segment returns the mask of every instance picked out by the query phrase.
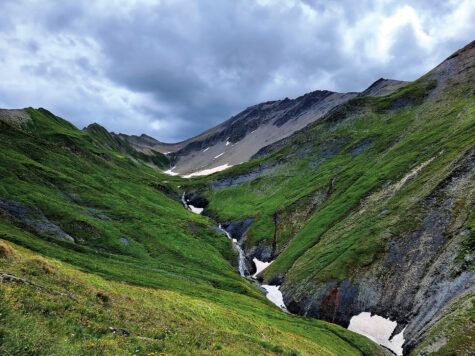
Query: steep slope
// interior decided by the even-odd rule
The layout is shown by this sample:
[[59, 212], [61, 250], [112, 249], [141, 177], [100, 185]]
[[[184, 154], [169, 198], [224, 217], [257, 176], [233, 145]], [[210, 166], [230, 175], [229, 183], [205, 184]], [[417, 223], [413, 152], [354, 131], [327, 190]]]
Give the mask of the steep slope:
[[91, 124], [83, 130], [89, 133], [90, 137], [94, 139], [95, 143], [103, 146], [123, 153], [134, 159], [147, 163], [157, 168], [162, 169], [168, 166], [170, 162], [166, 156], [158, 151], [154, 146], [157, 141], [150, 137], [143, 135], [141, 137], [121, 135], [108, 132], [105, 128], [97, 124]]
[[173, 171], [182, 174], [187, 174], [224, 165], [234, 165], [247, 161], [261, 148], [288, 136], [301, 129], [322, 116], [335, 106], [345, 102], [357, 94], [351, 93], [340, 94], [328, 91], [316, 91], [294, 99], [286, 99], [277, 101], [267, 102], [250, 107], [216, 127], [184, 143], [180, 149], [173, 154], [174, 166]]
[[162, 152], [168, 152], [173, 162], [172, 172], [185, 176], [198, 172], [209, 170], [218, 167], [227, 167], [248, 161], [261, 149], [285, 138], [313, 123], [334, 108], [359, 95], [379, 96], [389, 94], [408, 83], [405, 82], [381, 78], [362, 93], [337, 93], [329, 91], [315, 91], [294, 99], [286, 99], [267, 102], [252, 106], [219, 125], [191, 139], [173, 145], [165, 145], [156, 141], [154, 146]]
[[423, 77], [389, 94], [378, 97], [360, 95], [335, 108], [306, 129], [263, 149], [256, 159], [218, 174], [188, 182], [187, 190], [194, 190], [209, 201], [204, 213], [222, 222], [253, 221], [249, 228], [236, 234], [247, 254], [250, 267], [252, 258], [274, 262], [258, 276], [267, 283], [281, 285], [287, 308], [293, 312], [334, 322], [347, 326], [353, 316], [365, 310], [397, 321], [396, 334], [404, 329], [405, 350], [434, 351], [452, 350], [462, 353], [473, 348], [473, 303], [475, 299], [474, 233], [475, 65], [475, 42], [471, 42]]
[[186, 180], [163, 175], [147, 162], [137, 158], [127, 145], [96, 124], [82, 132], [66, 121], [45, 110], [0, 111], [0, 283], [0, 354], [66, 355], [71, 354], [218, 354], [376, 354], [384, 352], [367, 339], [329, 323], [297, 317], [284, 313], [268, 301], [256, 286], [238, 275], [235, 270], [236, 256], [229, 241], [208, 218], [191, 213], [181, 206], [179, 187]]

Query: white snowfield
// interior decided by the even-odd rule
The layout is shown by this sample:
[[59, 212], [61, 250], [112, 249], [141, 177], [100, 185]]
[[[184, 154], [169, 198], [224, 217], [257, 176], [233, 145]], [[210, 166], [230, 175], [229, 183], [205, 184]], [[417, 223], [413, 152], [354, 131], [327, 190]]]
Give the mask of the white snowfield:
[[221, 171], [226, 169], [232, 167], [232, 165], [229, 165], [227, 162], [226, 164], [218, 166], [213, 168], [207, 169], [200, 171], [194, 172], [190, 174], [182, 176], [184, 178], [190, 178], [196, 176], [204, 176], [209, 175], [213, 173]]
[[173, 168], [174, 169], [177, 167], [175, 166], [173, 167], [168, 170], [163, 172], [164, 173], [168, 175], [175, 176], [179, 174], [175, 172], [173, 172]]
[[264, 262], [257, 259], [258, 258], [253, 258], [253, 261], [256, 267], [256, 272], [251, 276], [254, 278], [262, 271], [270, 265], [273, 261], [268, 262]]
[[[287, 309], [283, 300], [283, 297], [279, 285], [260, 285], [267, 291], [266, 298], [276, 305], [282, 310], [287, 312]], [[274, 261], [267, 262], [263, 262], [256, 258], [253, 258], [253, 261], [256, 267], [256, 272], [252, 276], [252, 278], [256, 278], [257, 275], [270, 265]]]
[[284, 311], [288, 311], [284, 303], [282, 294], [280, 290], [280, 286], [268, 285], [262, 285], [263, 288], [267, 290], [266, 298], [276, 305], [281, 309]]
[[[196, 176], [204, 176], [209, 175], [213, 173], [221, 171], [231, 167], [233, 166], [226, 163], [223, 165], [191, 173], [190, 174], [181, 176], [183, 178], [190, 178]], [[172, 167], [172, 168], [166, 171], [163, 171], [163, 173], [168, 175], [175, 176], [179, 175], [179, 173], [175, 172], [172, 171], [176, 167]]]
[[397, 321], [392, 321], [377, 315], [371, 316], [371, 313], [367, 312], [363, 312], [358, 315], [353, 316], [350, 321], [348, 328], [350, 330], [365, 336], [377, 343], [388, 348], [398, 355], [402, 355], [402, 348], [404, 341], [403, 330], [398, 334], [396, 335], [390, 340], [391, 335], [397, 325]]

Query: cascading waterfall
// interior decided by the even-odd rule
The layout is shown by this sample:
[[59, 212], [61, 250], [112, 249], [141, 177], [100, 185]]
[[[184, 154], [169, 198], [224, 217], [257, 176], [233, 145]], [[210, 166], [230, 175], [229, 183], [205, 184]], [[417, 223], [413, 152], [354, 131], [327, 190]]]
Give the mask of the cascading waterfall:
[[[233, 246], [238, 253], [238, 269], [241, 276], [246, 278], [250, 276], [250, 273], [246, 265], [246, 259], [245, 254], [243, 250], [236, 239], [232, 238], [229, 232], [224, 229], [220, 223], [218, 227], [232, 242]], [[280, 286], [266, 285], [260, 285], [267, 291], [266, 297], [283, 311], [288, 312], [283, 300], [282, 294], [280, 290]], [[185, 196], [185, 192], [181, 195], [181, 200], [184, 207], [192, 212], [197, 214], [201, 214], [204, 208], [199, 208], [189, 204]], [[273, 262], [264, 262], [260, 261], [256, 258], [254, 258], [254, 262], [256, 265], [256, 273], [250, 277], [257, 281], [256, 278], [257, 274], [270, 265]]]
[[219, 228], [232, 242], [234, 247], [238, 252], [239, 256], [238, 261], [238, 266], [239, 272], [241, 276], [245, 277], [250, 274], [246, 266], [245, 258], [245, 254], [241, 247], [238, 243], [236, 239], [233, 239], [229, 233], [220, 225], [219, 224]]

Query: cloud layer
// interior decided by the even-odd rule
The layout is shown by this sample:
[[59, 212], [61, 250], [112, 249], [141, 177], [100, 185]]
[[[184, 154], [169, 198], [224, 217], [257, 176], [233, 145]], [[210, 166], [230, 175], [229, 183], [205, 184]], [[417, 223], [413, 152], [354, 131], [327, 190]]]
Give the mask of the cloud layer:
[[112, 131], [134, 134], [146, 133], [165, 141], [176, 141], [190, 137], [224, 120], [248, 106], [262, 101], [297, 96], [312, 90], [361, 91], [380, 77], [411, 80], [425, 73], [454, 51], [472, 40], [475, 33], [475, 2], [467, 0], [441, 2], [436, 7], [432, 1], [409, 1], [371, 0], [331, 2], [316, 0], [198, 0], [139, 0], [65, 1], [3, 0], [0, 4], [0, 11], [3, 15], [0, 24], [0, 107], [43, 106], [70, 120], [80, 127], [96, 121]]

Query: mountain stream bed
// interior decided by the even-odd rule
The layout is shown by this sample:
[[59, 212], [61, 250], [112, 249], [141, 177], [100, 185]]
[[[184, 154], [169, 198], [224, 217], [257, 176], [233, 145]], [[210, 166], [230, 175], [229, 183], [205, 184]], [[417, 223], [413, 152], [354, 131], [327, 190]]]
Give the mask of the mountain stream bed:
[[[372, 315], [368, 312], [363, 312], [352, 317], [349, 324], [348, 329], [362, 335], [387, 348], [397, 355], [402, 355], [402, 348], [404, 341], [403, 330], [402, 332], [390, 338], [398, 323], [377, 315]], [[250, 278], [258, 284], [257, 275], [270, 265], [273, 261], [267, 262], [261, 261], [256, 258], [252, 258], [256, 268], [256, 272], [251, 276], [246, 266], [246, 257], [244, 252], [238, 241], [231, 236], [220, 224], [218, 228], [232, 241], [233, 247], [238, 253], [238, 269], [241, 276], [245, 278]], [[284, 312], [288, 312], [284, 302], [282, 294], [279, 285], [271, 285], [259, 284], [266, 292], [266, 298], [276, 305]], [[185, 193], [183, 193], [181, 200], [185, 208], [196, 214], [201, 214], [204, 209], [196, 207], [189, 203], [185, 197]]]

